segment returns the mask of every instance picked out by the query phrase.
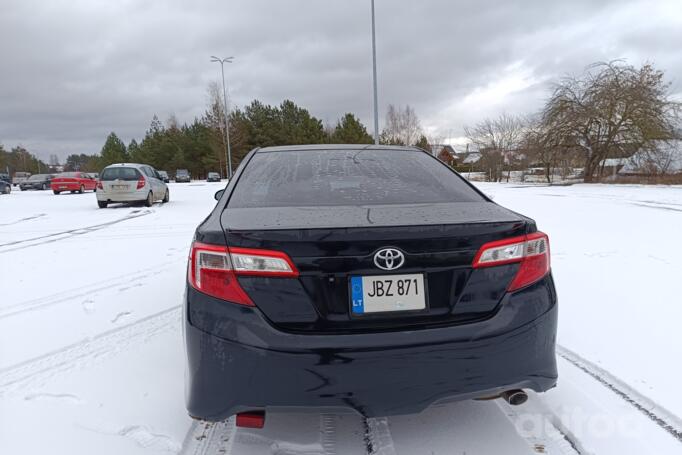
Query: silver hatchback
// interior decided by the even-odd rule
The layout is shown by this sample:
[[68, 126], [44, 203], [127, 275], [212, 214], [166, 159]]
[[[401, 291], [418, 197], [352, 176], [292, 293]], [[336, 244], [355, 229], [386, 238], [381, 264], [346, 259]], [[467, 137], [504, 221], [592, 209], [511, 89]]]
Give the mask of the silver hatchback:
[[157, 171], [152, 167], [148, 165], [132, 163], [121, 163], [108, 166], [101, 172], [96, 191], [97, 203], [100, 208], [106, 208], [109, 203], [123, 203], [140, 202], [149, 207], [156, 201], [160, 201], [164, 203], [169, 201], [169, 189]]

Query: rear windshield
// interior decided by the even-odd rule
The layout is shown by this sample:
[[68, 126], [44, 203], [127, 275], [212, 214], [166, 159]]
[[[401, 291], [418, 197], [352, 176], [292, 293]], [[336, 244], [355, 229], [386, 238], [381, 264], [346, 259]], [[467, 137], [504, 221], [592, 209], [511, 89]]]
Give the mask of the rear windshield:
[[43, 174], [37, 174], [31, 176], [26, 180], [31, 181], [40, 181], [45, 180], [50, 176]]
[[254, 155], [245, 168], [230, 198], [229, 208], [301, 206], [368, 205], [462, 202], [480, 201], [485, 200], [462, 179], [437, 160], [423, 152], [404, 150], [308, 150], [300, 151], [259, 152]]
[[187, 175], [189, 174], [188, 170], [180, 169], [182, 170], [177, 170], [176, 174], [179, 175]]
[[65, 172], [57, 175], [59, 176], [57, 177], [78, 177], [82, 174], [78, 172]]
[[115, 168], [107, 168], [102, 172], [101, 179], [102, 181], [123, 180], [127, 181], [138, 180], [140, 174], [137, 169], [128, 167], [117, 167]]

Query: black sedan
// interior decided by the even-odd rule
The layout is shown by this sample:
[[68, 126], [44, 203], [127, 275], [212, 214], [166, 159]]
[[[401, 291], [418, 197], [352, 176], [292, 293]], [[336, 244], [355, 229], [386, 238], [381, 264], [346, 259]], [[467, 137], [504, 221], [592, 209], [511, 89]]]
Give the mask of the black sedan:
[[557, 297], [550, 269], [549, 241], [533, 220], [497, 205], [450, 168], [426, 152], [410, 147], [321, 145], [262, 148], [250, 152], [225, 190], [217, 193], [218, 204], [197, 229], [189, 262], [184, 317], [187, 360], [187, 406], [190, 416], [215, 421], [237, 414], [237, 426], [263, 427], [268, 407], [348, 407], [369, 417], [419, 412], [432, 404], [444, 401], [499, 397], [514, 405], [526, 401], [526, 388], [541, 393], [556, 385], [555, 341], [557, 325]]
[[20, 187], [21, 191], [30, 190], [45, 190], [50, 189], [51, 180], [55, 176], [51, 174], [36, 174], [31, 176], [26, 180], [20, 183]]

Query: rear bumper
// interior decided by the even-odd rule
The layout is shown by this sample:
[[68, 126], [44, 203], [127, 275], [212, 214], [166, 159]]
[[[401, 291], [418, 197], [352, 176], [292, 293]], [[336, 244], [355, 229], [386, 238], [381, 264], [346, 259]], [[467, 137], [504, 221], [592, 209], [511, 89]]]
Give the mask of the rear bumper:
[[52, 183], [50, 188], [54, 191], [76, 191], [80, 190], [80, 184], [76, 183]]
[[[220, 420], [241, 411], [271, 407], [349, 407], [366, 416], [377, 416], [416, 413], [437, 402], [489, 396], [513, 388], [527, 388], [541, 393], [556, 385], [557, 373], [554, 349], [557, 325], [557, 305], [552, 279], [548, 277], [535, 285], [504, 298], [496, 315], [484, 321], [464, 325], [411, 331], [341, 335], [303, 335], [279, 331], [269, 323], [258, 309], [243, 307], [219, 301], [189, 288], [187, 292], [184, 330], [187, 358], [186, 402], [189, 415], [208, 420]], [[208, 315], [217, 310], [228, 317], [217, 320]]]
[[150, 190], [146, 186], [139, 190], [134, 191], [130, 192], [113, 192], [111, 191], [107, 192], [100, 190], [96, 190], [96, 196], [98, 201], [117, 202], [137, 202], [146, 200], [148, 194]]

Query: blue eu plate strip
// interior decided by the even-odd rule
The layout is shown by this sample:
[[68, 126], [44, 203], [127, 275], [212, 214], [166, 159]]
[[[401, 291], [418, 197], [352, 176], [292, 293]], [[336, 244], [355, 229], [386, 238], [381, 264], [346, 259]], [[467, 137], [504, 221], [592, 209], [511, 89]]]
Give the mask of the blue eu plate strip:
[[362, 277], [356, 276], [351, 278], [351, 287], [352, 309], [353, 314], [364, 314], [364, 297], [363, 288]]

